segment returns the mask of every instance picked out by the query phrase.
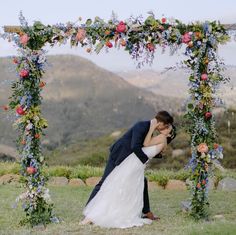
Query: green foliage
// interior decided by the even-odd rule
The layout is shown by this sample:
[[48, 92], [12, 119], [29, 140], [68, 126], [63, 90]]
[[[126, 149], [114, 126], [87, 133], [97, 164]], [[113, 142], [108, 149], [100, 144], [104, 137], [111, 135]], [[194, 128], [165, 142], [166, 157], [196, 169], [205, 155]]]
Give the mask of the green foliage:
[[14, 162], [0, 162], [0, 176], [8, 174], [19, 174], [20, 170], [20, 165], [16, 162], [12, 163]]
[[21, 225], [25, 225], [30, 224], [32, 228], [33, 227], [37, 225], [43, 224], [45, 226], [50, 223], [51, 223], [52, 214], [53, 204], [48, 204], [43, 198], [39, 198], [37, 201], [37, 203], [36, 208], [32, 209], [30, 204], [26, 205], [24, 210], [26, 214], [26, 218], [21, 220], [20, 223]]
[[54, 167], [46, 168], [45, 171], [49, 176], [49, 177], [52, 176], [58, 176], [58, 177], [62, 176], [67, 178], [71, 178], [70, 177], [72, 173], [72, 169], [71, 167], [61, 166], [52, 166]]
[[84, 180], [90, 177], [99, 177], [103, 175], [103, 173], [104, 169], [99, 167], [83, 166], [79, 165], [79, 166], [74, 167], [71, 175], [71, 178], [79, 178], [83, 180]]

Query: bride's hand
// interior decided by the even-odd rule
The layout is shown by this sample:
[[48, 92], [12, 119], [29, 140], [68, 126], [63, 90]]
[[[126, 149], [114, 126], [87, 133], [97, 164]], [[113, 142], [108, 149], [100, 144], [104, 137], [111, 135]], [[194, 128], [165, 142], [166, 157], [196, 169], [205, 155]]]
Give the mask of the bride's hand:
[[152, 120], [150, 127], [150, 129], [154, 131], [158, 126], [159, 124], [156, 119], [156, 118]]

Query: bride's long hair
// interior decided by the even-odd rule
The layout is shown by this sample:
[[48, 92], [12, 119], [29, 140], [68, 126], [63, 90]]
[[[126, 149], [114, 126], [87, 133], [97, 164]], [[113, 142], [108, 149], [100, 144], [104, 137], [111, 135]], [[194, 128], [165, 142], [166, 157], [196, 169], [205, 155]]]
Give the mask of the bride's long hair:
[[167, 137], [167, 144], [171, 143], [171, 141], [175, 138], [177, 134], [176, 132], [176, 128], [172, 123], [172, 129], [170, 133], [170, 136]]

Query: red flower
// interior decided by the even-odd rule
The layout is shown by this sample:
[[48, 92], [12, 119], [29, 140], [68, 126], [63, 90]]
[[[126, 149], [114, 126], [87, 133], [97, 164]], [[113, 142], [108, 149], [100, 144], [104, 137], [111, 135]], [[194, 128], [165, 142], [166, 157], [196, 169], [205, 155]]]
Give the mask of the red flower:
[[208, 75], [205, 73], [201, 75], [201, 80], [206, 81], [208, 79]]
[[166, 22], [166, 18], [162, 18], [161, 21], [164, 25]]
[[155, 47], [153, 43], [149, 43], [145, 46], [148, 48], [150, 52], [155, 50]]
[[26, 46], [30, 38], [29, 37], [27, 34], [24, 34], [20, 36], [20, 43], [25, 46]]
[[22, 106], [18, 106], [20, 107], [17, 107], [16, 112], [20, 115], [24, 115], [25, 113], [25, 112]]
[[26, 170], [28, 174], [33, 174], [37, 172], [36, 168], [35, 168], [31, 166], [29, 168], [28, 166]]
[[208, 119], [210, 119], [212, 117], [212, 113], [210, 112], [206, 112], [205, 114], [205, 118]]
[[110, 48], [114, 47], [113, 46], [113, 44], [109, 41], [107, 41], [105, 45]]
[[182, 42], [187, 44], [188, 43], [191, 41], [191, 37], [188, 31], [187, 33], [185, 33], [182, 37]]
[[122, 21], [120, 21], [116, 28], [116, 31], [120, 33], [122, 33], [126, 31], [126, 24]]
[[206, 180], [202, 180], [202, 184], [205, 185], [206, 184]]
[[29, 76], [29, 71], [25, 69], [22, 69], [19, 74], [21, 78], [25, 78]]

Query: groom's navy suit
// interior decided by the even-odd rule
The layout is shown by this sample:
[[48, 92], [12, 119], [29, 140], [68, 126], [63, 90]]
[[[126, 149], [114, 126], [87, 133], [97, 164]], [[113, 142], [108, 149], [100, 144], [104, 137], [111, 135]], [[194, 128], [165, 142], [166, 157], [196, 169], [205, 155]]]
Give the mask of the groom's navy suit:
[[[149, 130], [150, 126], [150, 121], [142, 121], [138, 122], [131, 128], [120, 138], [110, 147], [110, 155], [104, 172], [103, 176], [100, 181], [95, 187], [91, 194], [87, 203], [94, 197], [99, 190], [106, 177], [110, 174], [110, 172], [126, 158], [132, 153], [134, 152], [136, 156], [140, 159], [140, 161], [144, 164], [147, 162], [148, 158], [147, 156], [142, 150], [144, 140]], [[144, 200], [143, 213], [148, 213], [150, 210], [148, 191], [147, 179], [145, 177], [144, 179]]]

